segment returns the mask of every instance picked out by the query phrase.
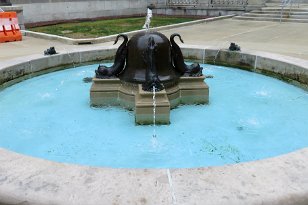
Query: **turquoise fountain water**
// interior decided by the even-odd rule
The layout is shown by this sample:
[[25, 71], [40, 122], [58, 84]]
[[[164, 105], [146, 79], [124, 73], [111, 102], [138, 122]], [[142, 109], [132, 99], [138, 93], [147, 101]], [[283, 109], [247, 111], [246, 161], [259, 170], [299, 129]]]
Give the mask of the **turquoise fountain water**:
[[55, 161], [98, 166], [135, 168], [190, 167], [221, 165], [248, 161], [266, 158], [290, 152], [308, 146], [308, 93], [298, 88], [275, 79], [249, 72], [219, 66], [203, 65], [205, 74], [215, 76], [206, 80], [211, 89], [209, 105], [179, 107], [171, 111], [171, 125], [155, 126], [155, 137], [153, 137], [153, 126], [135, 126], [134, 121], [134, 113], [120, 108], [90, 108], [89, 103], [89, 95], [90, 83], [84, 83], [82, 78], [92, 76], [98, 65], [90, 65], [43, 75], [14, 85], [0, 92], [0, 147], [15, 151], [20, 153]]

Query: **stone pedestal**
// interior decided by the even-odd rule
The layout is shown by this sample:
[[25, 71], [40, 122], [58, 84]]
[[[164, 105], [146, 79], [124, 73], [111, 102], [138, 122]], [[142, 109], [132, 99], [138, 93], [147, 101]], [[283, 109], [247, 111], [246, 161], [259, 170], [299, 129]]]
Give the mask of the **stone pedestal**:
[[208, 85], [204, 83], [205, 77], [206, 76], [201, 76], [199, 77], [182, 77], [180, 78], [179, 87], [181, 100], [181, 104], [205, 104], [209, 102], [209, 89]]
[[105, 106], [116, 106], [120, 105], [119, 101], [118, 100], [118, 95], [119, 89], [121, 85], [120, 81], [118, 78], [110, 79], [103, 79], [93, 78], [93, 84], [92, 84], [90, 93], [91, 105], [96, 107]]
[[[90, 91], [91, 105], [96, 107], [113, 106], [120, 106], [129, 110], [134, 110], [135, 114], [135, 120], [136, 124], [154, 124], [153, 113], [153, 92], [142, 91], [142, 84], [136, 84], [124, 82], [117, 78], [111, 79], [101, 79], [93, 78], [93, 83]], [[209, 102], [209, 88], [204, 81], [206, 77], [202, 76], [200, 77], [181, 77], [178, 84], [161, 91], [155, 93], [156, 108], [155, 109], [155, 124], [170, 124], [170, 110], [181, 104], [205, 104]]]
[[130, 110], [134, 110], [135, 108], [135, 97], [138, 91], [138, 84], [127, 83], [122, 81], [121, 80], [121, 84], [119, 88], [118, 98], [120, 106], [126, 109]]
[[[153, 107], [154, 109], [153, 101], [154, 103], [153, 97], [153, 93], [151, 92], [143, 91], [142, 89], [142, 85], [139, 85], [138, 92], [135, 97], [135, 122], [138, 124], [153, 124], [154, 122], [154, 118], [153, 116], [154, 112]], [[158, 124], [169, 124], [170, 122], [170, 105], [166, 90], [161, 90], [163, 91], [156, 92], [155, 95], [155, 100], [156, 104], [155, 109], [155, 123]]]

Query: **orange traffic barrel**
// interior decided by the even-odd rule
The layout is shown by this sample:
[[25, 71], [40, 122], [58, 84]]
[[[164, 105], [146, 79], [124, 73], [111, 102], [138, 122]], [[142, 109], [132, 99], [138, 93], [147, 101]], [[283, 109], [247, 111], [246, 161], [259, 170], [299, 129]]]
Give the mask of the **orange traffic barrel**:
[[22, 36], [19, 25], [18, 24], [18, 20], [16, 12], [1, 12], [0, 15], [0, 43], [7, 42], [16, 41], [20, 41], [22, 40]]

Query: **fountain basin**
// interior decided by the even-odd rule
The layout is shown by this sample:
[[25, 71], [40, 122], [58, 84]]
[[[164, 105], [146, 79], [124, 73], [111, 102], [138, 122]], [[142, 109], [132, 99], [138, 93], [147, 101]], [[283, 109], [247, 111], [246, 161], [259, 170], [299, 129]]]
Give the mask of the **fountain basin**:
[[[89, 92], [91, 84], [83, 82], [84, 77], [93, 75], [94, 68], [98, 65], [87, 65], [44, 75], [25, 81], [6, 89], [0, 93], [0, 128], [2, 135], [0, 146], [25, 154], [55, 161], [105, 167], [150, 168], [170, 167], [185, 167], [214, 166], [262, 159], [279, 155], [303, 148], [308, 145], [308, 141], [304, 134], [308, 132], [306, 125], [308, 121], [305, 117], [308, 113], [305, 108], [308, 104], [308, 96], [305, 91], [277, 80], [250, 72], [218, 66], [203, 65], [206, 69], [203, 74], [215, 76], [206, 80], [212, 88], [210, 106], [198, 105], [182, 106], [170, 112], [171, 124], [159, 126], [136, 126], [134, 122], [135, 115], [142, 117], [153, 114], [153, 94], [142, 90], [140, 85], [136, 86], [139, 91], [143, 96], [143, 100], [138, 102], [135, 112], [109, 106], [101, 108], [89, 107]], [[156, 106], [157, 117], [164, 114], [168, 102], [166, 89], [155, 94], [157, 101], [163, 96], [162, 106]]]
[[[0, 198], [2, 203], [14, 204], [26, 201], [31, 204], [65, 204], [69, 201], [73, 204], [97, 204], [103, 201], [110, 204], [131, 201], [146, 201], [150, 204], [172, 204], [174, 192], [178, 204], [185, 204], [192, 203], [197, 200], [214, 204], [228, 203], [239, 204], [254, 204], [258, 203], [269, 204], [306, 204], [308, 195], [307, 174], [308, 167], [307, 160], [308, 155], [307, 148], [286, 155], [264, 160], [228, 166], [204, 168], [182, 169], [119, 169], [97, 168], [57, 163], [25, 156], [1, 149], [1, 185]], [[48, 72], [50, 68], [56, 66], [76, 64], [110, 58], [115, 50], [111, 48], [105, 51], [99, 50], [93, 51], [81, 50], [75, 53], [63, 54], [48, 58], [37, 55], [29, 58], [15, 60], [8, 62], [1, 62], [0, 71], [1, 85], [4, 87], [35, 75]], [[303, 87], [307, 87], [308, 65], [307, 61], [265, 53], [231, 53], [227, 51], [220, 51], [215, 63], [232, 64], [237, 64], [253, 71], [268, 73], [289, 80], [293, 83]], [[214, 58], [218, 51], [201, 48], [187, 48], [182, 50], [185, 57], [194, 57], [209, 62]], [[228, 55], [235, 58], [224, 59]], [[249, 194], [247, 194], [247, 187], [249, 187]], [[170, 185], [168, 179], [172, 180]], [[106, 193], [103, 197], [101, 193]]]

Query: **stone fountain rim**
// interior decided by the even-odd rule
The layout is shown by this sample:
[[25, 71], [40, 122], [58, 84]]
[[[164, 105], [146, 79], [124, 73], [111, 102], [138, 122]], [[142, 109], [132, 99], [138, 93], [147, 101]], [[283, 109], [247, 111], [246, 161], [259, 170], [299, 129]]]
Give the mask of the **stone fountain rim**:
[[[0, 203], [12, 204], [16, 203], [39, 204], [85, 204], [99, 204], [102, 200], [107, 202], [128, 201], [147, 201], [151, 204], [170, 204], [181, 203], [188, 204], [197, 201], [209, 202], [219, 204], [304, 204], [308, 202], [308, 180], [306, 174], [308, 170], [308, 148], [301, 149], [284, 155], [266, 159], [237, 164], [215, 167], [176, 169], [123, 169], [101, 168], [53, 162], [16, 153], [0, 148]], [[54, 67], [76, 63], [89, 62], [111, 57], [115, 51], [115, 47], [107, 47], [103, 49], [79, 49], [74, 52], [47, 57], [40, 55], [34, 55], [11, 60], [0, 63], [0, 78], [4, 77], [3, 70], [7, 76], [9, 72], [16, 77], [23, 75], [31, 75], [37, 72], [46, 71], [46, 67]], [[256, 66], [270, 65], [270, 71], [280, 74], [288, 73], [308, 75], [308, 61], [270, 53], [249, 51], [233, 52], [221, 50], [219, 55], [227, 55], [242, 64], [246, 60], [248, 64], [256, 65], [251, 59], [260, 59]], [[184, 57], [194, 57], [205, 61], [206, 57], [214, 56], [218, 53], [219, 49], [193, 46], [189, 46], [182, 49]]]

